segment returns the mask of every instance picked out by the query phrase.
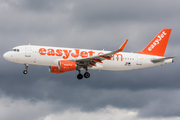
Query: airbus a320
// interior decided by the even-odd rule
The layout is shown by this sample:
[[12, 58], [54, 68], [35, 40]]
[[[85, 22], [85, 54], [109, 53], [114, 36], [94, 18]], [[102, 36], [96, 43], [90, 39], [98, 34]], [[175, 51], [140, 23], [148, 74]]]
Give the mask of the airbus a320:
[[[164, 55], [169, 38], [170, 37], [171, 29], [163, 29], [141, 52], [134, 53], [122, 52], [128, 40], [125, 41], [118, 49], [114, 51], [94, 50], [85, 49], [71, 48], [57, 47], [43, 46], [27, 45], [23, 45], [15, 47], [10, 51], [6, 52], [3, 56], [6, 60], [17, 63], [20, 63], [25, 65], [25, 69], [22, 73], [27, 74], [28, 72], [27, 70], [29, 65], [36, 65], [49, 66], [49, 71], [52, 73], [57, 73], [55, 74], [63, 73], [76, 70], [79, 72], [77, 76], [77, 77], [80, 81], [83, 77], [85, 78], [89, 78], [91, 74], [87, 71], [90, 70], [109, 70], [114, 71], [131, 70], [157, 66], [173, 62], [173, 57], [164, 57]], [[84, 75], [80, 73], [83, 68], [85, 71]]]

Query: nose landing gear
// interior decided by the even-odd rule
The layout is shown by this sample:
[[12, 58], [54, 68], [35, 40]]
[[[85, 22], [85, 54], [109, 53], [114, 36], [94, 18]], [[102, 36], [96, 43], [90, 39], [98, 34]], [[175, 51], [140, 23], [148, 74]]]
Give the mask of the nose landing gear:
[[27, 68], [28, 70], [28, 64], [23, 64], [25, 65], [25, 69], [27, 69], [23, 71], [23, 74], [27, 74], [28, 73]]

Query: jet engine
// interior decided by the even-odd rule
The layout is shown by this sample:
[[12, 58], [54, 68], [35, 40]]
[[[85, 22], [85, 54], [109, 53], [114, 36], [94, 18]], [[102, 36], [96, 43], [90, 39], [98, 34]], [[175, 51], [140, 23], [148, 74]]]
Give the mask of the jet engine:
[[58, 66], [49, 66], [49, 71], [52, 73], [57, 73], [55, 74], [62, 73], [63, 73], [67, 71], [71, 71], [75, 70], [76, 66], [76, 62], [75, 61], [71, 61], [61, 60], [59, 61], [58, 62]]

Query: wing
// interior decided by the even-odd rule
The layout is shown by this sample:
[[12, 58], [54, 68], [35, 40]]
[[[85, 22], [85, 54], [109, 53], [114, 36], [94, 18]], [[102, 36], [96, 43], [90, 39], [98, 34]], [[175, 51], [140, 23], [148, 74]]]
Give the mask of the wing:
[[93, 56], [79, 59], [76, 60], [78, 67], [78, 69], [85, 68], [83, 69], [87, 69], [87, 67], [91, 67], [96, 66], [96, 63], [103, 63], [103, 60], [112, 60], [110, 59], [114, 56], [113, 55], [119, 52], [123, 51], [123, 50], [125, 47], [128, 41], [128, 38], [119, 48], [118, 50], [103, 54]]

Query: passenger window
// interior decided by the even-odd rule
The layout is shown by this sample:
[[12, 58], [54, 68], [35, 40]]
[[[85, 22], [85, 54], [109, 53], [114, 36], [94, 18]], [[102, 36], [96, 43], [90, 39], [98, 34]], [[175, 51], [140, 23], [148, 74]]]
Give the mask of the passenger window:
[[17, 49], [17, 52], [19, 52], [19, 49]]

